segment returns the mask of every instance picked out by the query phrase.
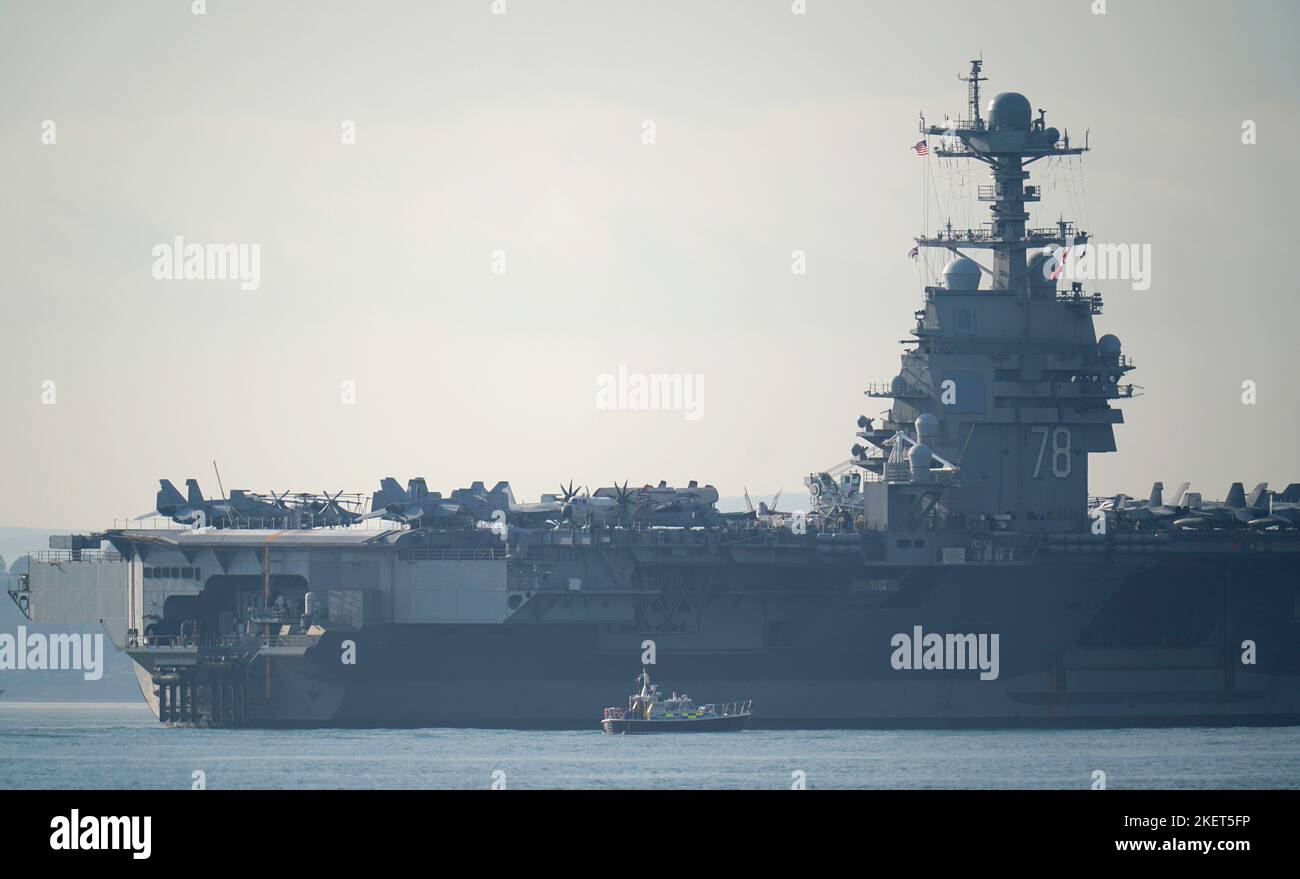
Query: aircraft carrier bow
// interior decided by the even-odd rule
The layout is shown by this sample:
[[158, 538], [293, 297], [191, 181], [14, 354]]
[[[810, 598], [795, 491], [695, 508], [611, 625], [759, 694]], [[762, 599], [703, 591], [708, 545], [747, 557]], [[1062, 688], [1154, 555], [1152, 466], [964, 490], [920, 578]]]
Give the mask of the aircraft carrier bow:
[[849, 461], [808, 476], [808, 510], [721, 512], [713, 485], [567, 487], [534, 503], [517, 503], [508, 483], [431, 492], [423, 479], [384, 479], [368, 504], [344, 494], [232, 492], [208, 499], [192, 479], [185, 495], [164, 479], [152, 514], [169, 526], [54, 536], [10, 592], [29, 619], [58, 624], [102, 621], [115, 644], [132, 658], [145, 701], [164, 723], [218, 726], [400, 726], [589, 727], [602, 706], [617, 704], [642, 666], [694, 693], [744, 693], [758, 727], [1292, 724], [1300, 720], [1300, 487], [1233, 486], [1221, 504], [1156, 483], [1148, 499], [1088, 497], [1088, 456], [1116, 451], [1117, 402], [1138, 395], [1126, 377], [1135, 367], [1115, 334], [1096, 335], [1103, 298], [1076, 281], [1062, 289], [1056, 268], [1066, 250], [1087, 248], [1088, 235], [1067, 221], [1033, 228], [1027, 208], [1041, 199], [1027, 169], [1040, 160], [1076, 158], [1084, 152], [1018, 93], [1002, 92], [981, 108], [981, 64], [970, 72], [968, 118], [922, 127], [922, 147], [945, 159], [980, 162], [992, 177], [977, 193], [991, 216], [979, 229], [943, 229], [916, 239], [916, 247], [949, 255], [940, 285], [926, 286], [895, 377], [866, 390], [890, 406], [883, 418], [861, 416]]

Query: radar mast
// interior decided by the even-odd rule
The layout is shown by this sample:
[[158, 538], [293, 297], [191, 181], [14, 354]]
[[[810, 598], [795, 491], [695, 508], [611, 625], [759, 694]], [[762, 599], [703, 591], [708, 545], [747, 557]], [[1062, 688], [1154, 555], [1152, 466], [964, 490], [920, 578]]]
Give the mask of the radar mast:
[[979, 187], [978, 199], [989, 204], [991, 219], [976, 229], [942, 229], [932, 236], [924, 235], [915, 239], [920, 247], [945, 249], [959, 256], [962, 249], [991, 249], [994, 263], [990, 272], [993, 289], [1009, 291], [1028, 299], [1032, 286], [1027, 278], [1026, 255], [1031, 246], [1067, 248], [1086, 244], [1089, 236], [1070, 221], [1043, 228], [1028, 227], [1029, 216], [1025, 205], [1041, 200], [1040, 187], [1026, 184], [1029, 177], [1026, 166], [1043, 158], [1081, 155], [1088, 147], [1071, 147], [1056, 128], [1047, 126], [1043, 109], [1035, 119], [1028, 99], [1016, 92], [999, 93], [990, 101], [987, 121], [980, 113], [980, 84], [988, 79], [982, 75], [982, 60], [972, 60], [970, 74], [958, 78], [968, 84], [970, 106], [968, 118], [942, 126], [927, 125], [923, 117], [919, 129], [925, 134], [944, 138], [935, 152], [938, 157], [977, 160], [989, 165], [993, 185]]

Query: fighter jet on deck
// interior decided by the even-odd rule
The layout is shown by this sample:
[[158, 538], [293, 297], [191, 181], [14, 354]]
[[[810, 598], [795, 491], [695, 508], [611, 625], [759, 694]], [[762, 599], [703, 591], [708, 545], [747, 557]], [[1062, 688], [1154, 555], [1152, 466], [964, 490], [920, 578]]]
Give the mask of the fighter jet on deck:
[[161, 479], [154, 510], [137, 517], [137, 521], [160, 516], [167, 517], [180, 524], [216, 527], [280, 527], [287, 521], [290, 511], [282, 504], [267, 502], [242, 490], [232, 490], [228, 499], [205, 499], [196, 479], [186, 479], [188, 496], [182, 496], [169, 479]]
[[393, 476], [381, 479], [381, 489], [373, 494], [370, 513], [365, 514], [364, 519], [381, 518], [405, 524], [415, 524], [431, 520], [451, 518], [460, 515], [460, 508], [458, 504], [443, 499], [440, 492], [429, 492], [425, 480], [420, 477], [409, 480], [407, 489], [403, 489]]
[[1172, 525], [1177, 528], [1194, 529], [1229, 529], [1245, 526], [1251, 521], [1257, 519], [1266, 511], [1258, 506], [1267, 488], [1267, 483], [1260, 483], [1252, 491], [1248, 498], [1241, 482], [1232, 483], [1225, 502], [1218, 504], [1205, 504], [1189, 509], [1187, 515], [1173, 520]]
[[1187, 512], [1186, 508], [1180, 505], [1190, 485], [1187, 481], [1182, 483], [1173, 495], [1171, 504], [1166, 505], [1163, 500], [1163, 482], [1155, 482], [1149, 499], [1134, 502], [1124, 495], [1118, 495], [1101, 503], [1098, 508], [1114, 513], [1117, 519], [1140, 523], [1160, 525], [1170, 523]]

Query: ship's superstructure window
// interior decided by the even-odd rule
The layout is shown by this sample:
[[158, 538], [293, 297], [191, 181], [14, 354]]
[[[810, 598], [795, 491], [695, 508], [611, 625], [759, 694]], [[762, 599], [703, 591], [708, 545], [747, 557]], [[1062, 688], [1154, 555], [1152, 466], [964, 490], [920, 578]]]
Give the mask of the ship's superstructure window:
[[144, 566], [143, 571], [144, 579], [171, 579], [202, 580], [201, 567], [177, 566], [164, 567]]

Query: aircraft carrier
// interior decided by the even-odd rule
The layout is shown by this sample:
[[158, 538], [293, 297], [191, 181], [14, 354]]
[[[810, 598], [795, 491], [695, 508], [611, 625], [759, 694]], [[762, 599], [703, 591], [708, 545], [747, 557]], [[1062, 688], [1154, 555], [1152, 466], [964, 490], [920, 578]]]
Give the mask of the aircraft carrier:
[[916, 239], [916, 252], [943, 254], [942, 282], [926, 286], [895, 377], [866, 391], [889, 406], [883, 418], [860, 417], [850, 460], [808, 477], [808, 510], [720, 513], [712, 485], [573, 488], [520, 505], [506, 483], [458, 489], [445, 498], [418, 480], [385, 479], [366, 508], [336, 495], [204, 495], [192, 481], [185, 496], [164, 479], [154, 512], [169, 526], [54, 536], [9, 590], [29, 619], [56, 624], [98, 621], [133, 661], [144, 698], [162, 722], [222, 727], [371, 726], [595, 727], [602, 706], [617, 704], [643, 666], [700, 698], [740, 692], [752, 700], [756, 728], [1286, 724], [1300, 722], [1300, 489], [1232, 488], [1221, 504], [1157, 485], [1148, 500], [1088, 497], [1088, 456], [1114, 452], [1118, 402], [1138, 395], [1125, 376], [1135, 367], [1114, 334], [1096, 335], [1103, 297], [1059, 278], [1064, 252], [1087, 247], [1088, 235], [1067, 221], [1032, 228], [1027, 208], [1042, 198], [1027, 169], [1039, 161], [1075, 160], [1084, 153], [1017, 92], [998, 93], [983, 109], [981, 62], [973, 62], [966, 118], [923, 127], [917, 154], [987, 166], [991, 180], [977, 190], [991, 217], [977, 229], [944, 229]]

